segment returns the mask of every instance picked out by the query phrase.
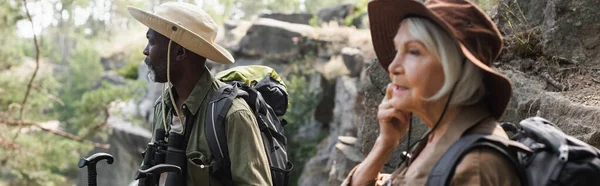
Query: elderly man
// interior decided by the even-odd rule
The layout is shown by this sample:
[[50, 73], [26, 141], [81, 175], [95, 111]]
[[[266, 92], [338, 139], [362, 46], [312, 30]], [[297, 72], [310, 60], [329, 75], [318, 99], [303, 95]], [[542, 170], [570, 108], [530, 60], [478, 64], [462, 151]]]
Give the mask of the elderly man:
[[[227, 142], [231, 163], [229, 176], [216, 176], [211, 169], [213, 162], [210, 149], [206, 141], [205, 128], [205, 121], [207, 106], [213, 93], [224, 84], [213, 77], [205, 65], [207, 59], [223, 64], [231, 64], [235, 61], [229, 52], [214, 42], [218, 31], [217, 26], [213, 19], [199, 7], [188, 3], [170, 2], [156, 6], [154, 13], [147, 12], [133, 7], [128, 7], [130, 14], [137, 20], [150, 28], [146, 34], [148, 43], [142, 54], [146, 55], [145, 62], [150, 69], [149, 78], [156, 82], [165, 83], [168, 87], [155, 104], [154, 119], [152, 127], [154, 134], [152, 142], [159, 140], [168, 141], [170, 147], [179, 146], [181, 150], [179, 162], [183, 162], [180, 166], [184, 171], [182, 175], [163, 174], [159, 177], [161, 184], [190, 185], [272, 185], [268, 159], [265, 151], [256, 119], [248, 105], [241, 99], [235, 99], [225, 118]], [[167, 136], [163, 139], [157, 139], [157, 136]]]

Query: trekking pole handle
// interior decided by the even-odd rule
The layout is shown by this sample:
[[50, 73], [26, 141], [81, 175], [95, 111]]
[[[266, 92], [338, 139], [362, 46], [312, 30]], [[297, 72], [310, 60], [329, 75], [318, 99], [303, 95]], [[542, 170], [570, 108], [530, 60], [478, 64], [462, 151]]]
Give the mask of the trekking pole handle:
[[96, 165], [100, 160], [102, 160], [106, 159], [108, 164], [112, 164], [114, 161], [114, 157], [111, 155], [107, 153], [97, 153], [92, 155], [87, 158], [82, 158], [79, 160], [78, 167], [81, 168], [87, 166], [88, 172], [88, 186], [96, 186], [97, 184], [96, 180], [97, 176]]

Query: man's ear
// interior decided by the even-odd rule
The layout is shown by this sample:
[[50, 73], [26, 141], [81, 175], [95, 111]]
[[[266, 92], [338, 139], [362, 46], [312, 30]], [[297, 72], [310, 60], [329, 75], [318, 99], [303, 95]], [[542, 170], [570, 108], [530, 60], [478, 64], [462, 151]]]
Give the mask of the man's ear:
[[182, 46], [178, 45], [178, 47], [176, 49], [176, 60], [179, 61], [180, 61], [186, 58], [188, 54], [188, 51], [184, 48]]

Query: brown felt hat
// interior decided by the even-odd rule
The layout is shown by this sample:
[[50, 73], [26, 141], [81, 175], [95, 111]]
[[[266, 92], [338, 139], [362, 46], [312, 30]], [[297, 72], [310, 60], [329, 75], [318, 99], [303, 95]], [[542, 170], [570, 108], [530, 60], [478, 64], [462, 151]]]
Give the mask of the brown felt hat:
[[486, 90], [486, 94], [485, 101], [488, 105], [492, 116], [498, 119], [503, 115], [512, 93], [510, 79], [491, 68], [493, 61], [495, 61], [501, 52], [503, 45], [503, 39], [498, 29], [488, 16], [477, 6], [466, 0], [430, 0], [424, 3], [412, 0], [374, 0], [368, 4], [368, 13], [372, 38], [375, 51], [381, 65], [386, 69], [393, 60], [395, 47], [393, 41], [403, 19], [407, 17], [421, 17], [432, 21], [448, 32], [454, 39], [464, 55], [467, 59], [485, 72], [483, 79]]

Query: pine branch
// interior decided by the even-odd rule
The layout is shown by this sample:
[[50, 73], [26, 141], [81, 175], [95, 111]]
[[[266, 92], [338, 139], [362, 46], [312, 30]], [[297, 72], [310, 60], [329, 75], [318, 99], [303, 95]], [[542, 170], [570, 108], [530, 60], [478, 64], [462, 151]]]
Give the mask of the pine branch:
[[[33, 23], [31, 15], [27, 6], [27, 0], [23, 0], [23, 5], [26, 11], [26, 14], [31, 24], [32, 29], [33, 33], [33, 40], [35, 45], [36, 53], [36, 66], [32, 76], [31, 77], [29, 81], [25, 95], [23, 100], [21, 104], [21, 107], [19, 113], [19, 120], [23, 120], [23, 112], [25, 108], [32, 86], [32, 84], [36, 76], [39, 69], [39, 61], [40, 49], [36, 34], [35, 35], [34, 23]], [[17, 132], [13, 138], [13, 142], [17, 138], [20, 132], [22, 127], [20, 125], [19, 128]]]
[[47, 91], [45, 90], [40, 86], [34, 83], [33, 85], [32, 83], [32, 88], [33, 88], [48, 98], [58, 103], [62, 106], [65, 106], [65, 103], [59, 98], [51, 94]]
[[81, 137], [62, 131], [44, 127], [38, 123], [19, 120], [15, 121], [1, 120], [0, 118], [0, 124], [2, 124], [10, 126], [20, 126], [18, 127], [27, 126], [32, 126], [40, 129], [44, 131], [49, 132], [53, 134], [58, 136], [80, 142], [84, 142], [92, 144], [95, 147], [105, 149], [109, 149], [110, 145], [109, 144], [105, 144], [93, 142]]

